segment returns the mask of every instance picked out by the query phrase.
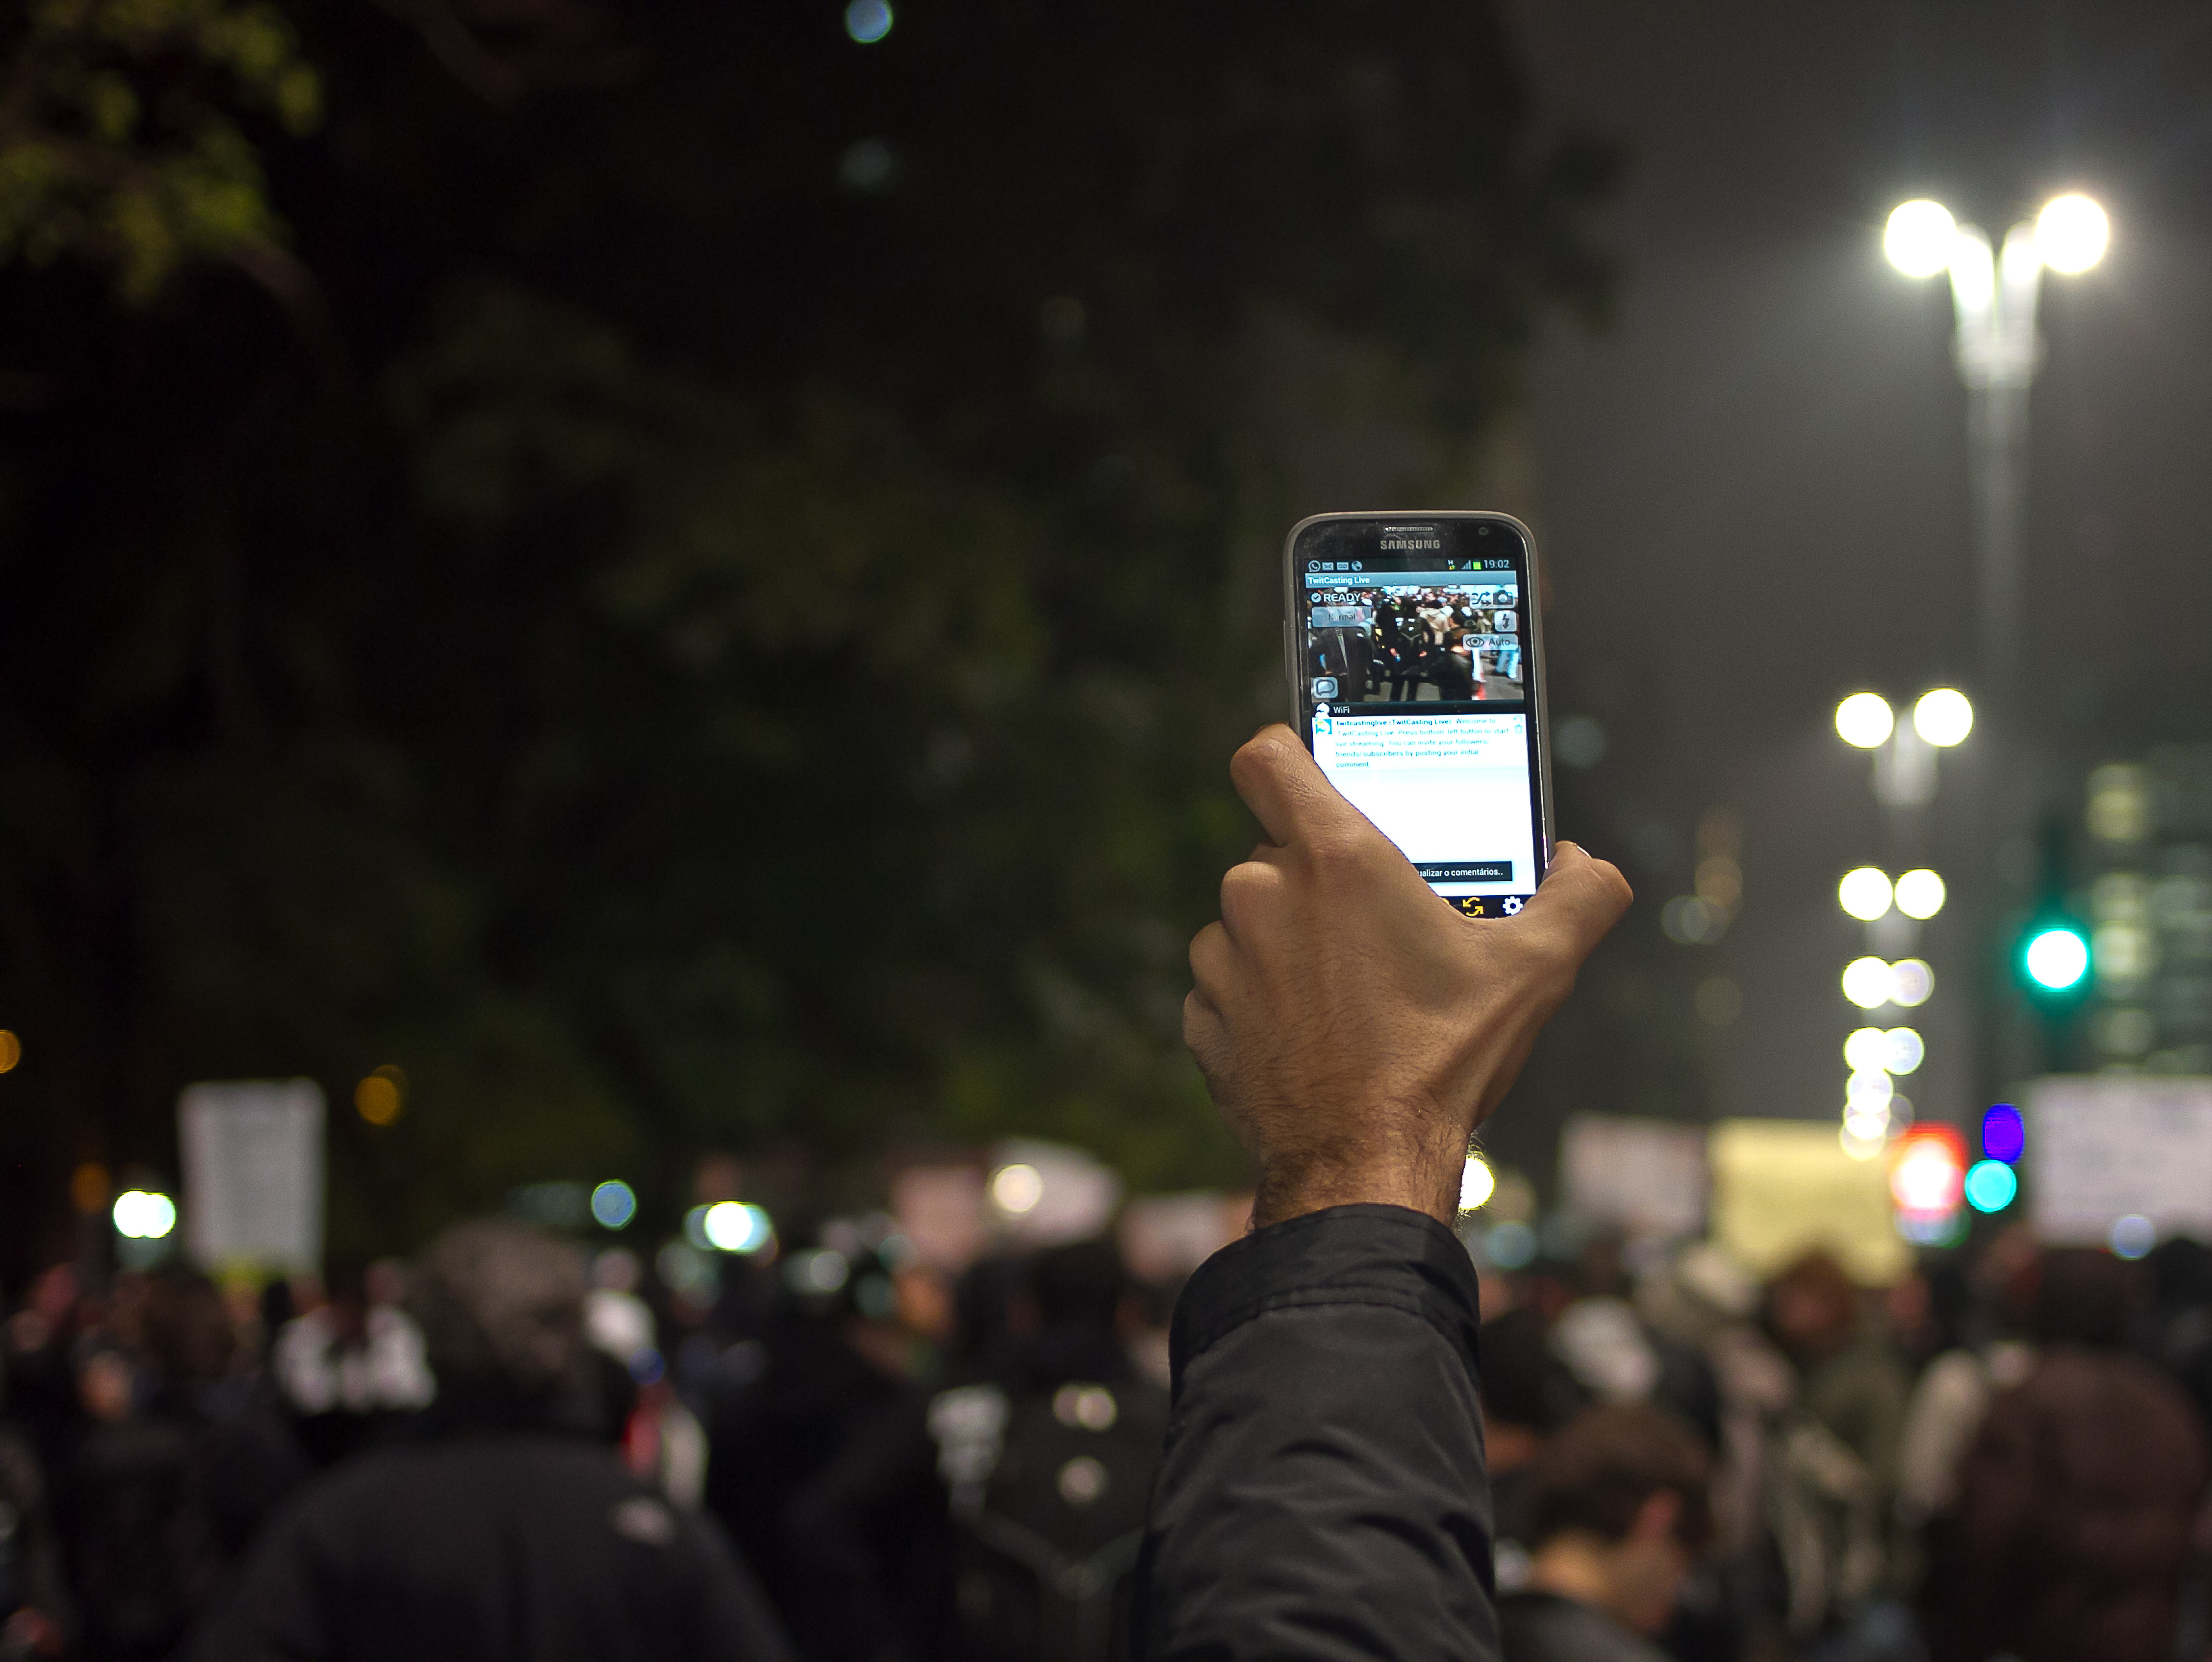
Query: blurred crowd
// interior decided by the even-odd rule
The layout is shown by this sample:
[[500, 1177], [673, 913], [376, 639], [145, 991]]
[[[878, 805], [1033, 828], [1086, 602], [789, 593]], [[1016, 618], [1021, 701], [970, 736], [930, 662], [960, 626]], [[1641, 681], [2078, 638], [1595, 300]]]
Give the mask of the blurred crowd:
[[[887, 1216], [832, 1219], [765, 1253], [722, 1255], [708, 1281], [500, 1220], [459, 1226], [409, 1261], [231, 1286], [178, 1267], [100, 1275], [57, 1265], [11, 1302], [0, 1348], [0, 1656], [128, 1659], [384, 1653], [362, 1637], [388, 1629], [399, 1655], [539, 1654], [516, 1636], [534, 1620], [627, 1635], [592, 1654], [800, 1657], [812, 1662], [1112, 1659], [1130, 1654], [1134, 1569], [1168, 1410], [1166, 1331], [1176, 1280], [1137, 1281], [1107, 1239], [988, 1255], [956, 1274], [923, 1265]], [[2212, 1555], [2203, 1515], [2212, 1385], [2212, 1248], [2172, 1240], [2142, 1262], [2041, 1244], [2017, 1227], [1872, 1289], [1814, 1252], [1760, 1283], [1716, 1246], [1587, 1242], [1571, 1258], [1483, 1271], [1482, 1386], [1502, 1624], [1509, 1661], [1971, 1662], [2204, 1656]]]
[[1862, 1288], [1827, 1253], [1809, 1252], [1760, 1283], [1712, 1245], [1632, 1253], [1601, 1240], [1568, 1262], [1485, 1274], [1482, 1362], [1486, 1426], [1497, 1507], [1497, 1570], [1509, 1662], [1574, 1658], [1777, 1662], [2089, 1662], [2204, 1657], [2207, 1648], [2206, 1414], [2212, 1411], [2212, 1250], [2171, 1240], [2139, 1264], [2090, 1248], [2045, 1247], [2018, 1225], [1964, 1251], [1935, 1254], [1894, 1287]]
[[[541, 1621], [588, 1624], [597, 1609], [617, 1635], [578, 1653], [646, 1656], [970, 1659], [1126, 1655], [1132, 1576], [1166, 1416], [1164, 1317], [1175, 1289], [1139, 1286], [1105, 1240], [989, 1254], [956, 1275], [925, 1266], [884, 1216], [832, 1219], [768, 1252], [640, 1259], [620, 1246], [595, 1252], [509, 1219], [460, 1226], [413, 1260], [228, 1288], [179, 1266], [96, 1276], [57, 1265], [10, 1307], [0, 1350], [0, 1657], [80, 1657], [104, 1661], [383, 1653], [362, 1633], [393, 1623], [395, 1656], [568, 1654], [515, 1643], [514, 1613], [464, 1607], [529, 1585]], [[659, 1636], [629, 1631], [649, 1603], [676, 1627]]]

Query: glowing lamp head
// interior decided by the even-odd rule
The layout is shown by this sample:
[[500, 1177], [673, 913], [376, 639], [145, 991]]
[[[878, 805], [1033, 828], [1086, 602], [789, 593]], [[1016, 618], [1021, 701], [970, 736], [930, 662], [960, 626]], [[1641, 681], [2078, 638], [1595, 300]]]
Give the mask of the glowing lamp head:
[[2037, 986], [2051, 992], [2064, 992], [2075, 986], [2088, 972], [2090, 960], [2089, 947], [2081, 933], [2071, 927], [2059, 926], [2045, 929], [2029, 939], [2023, 952], [2022, 963], [2028, 977]]
[[1842, 990], [1850, 1003], [1863, 1009], [1874, 1010], [1891, 1001], [1894, 984], [1890, 965], [1879, 957], [1869, 956], [1852, 961], [1842, 973]]
[[1893, 890], [1888, 876], [1877, 868], [1862, 867], [1847, 873], [1838, 883], [1838, 901], [1844, 910], [1852, 917], [1869, 922], [1880, 919], [1890, 910]]
[[1847, 743], [1860, 749], [1875, 749], [1888, 739], [1894, 727], [1894, 715], [1887, 701], [1873, 692], [1860, 692], [1844, 699], [1836, 708], [1834, 721], [1837, 732]]
[[1907, 277], [1923, 278], [1936, 275], [1948, 267], [1956, 235], [1955, 218], [1943, 205], [1929, 199], [1916, 199], [1900, 204], [1890, 213], [1884, 230], [1883, 250], [1893, 266]]
[[1913, 727], [1923, 740], [1940, 748], [1948, 748], [1962, 742], [1971, 732], [1975, 717], [1970, 700], [1954, 688], [1936, 688], [1925, 694], [1914, 704]]
[[1846, 1040], [1844, 1051], [1845, 1061], [1854, 1072], [1887, 1070], [1889, 1044], [1887, 1034], [1881, 1028], [1863, 1027], [1854, 1031]]
[[2061, 274], [2074, 275], [2088, 270], [2101, 260], [2110, 243], [2110, 221], [2102, 208], [2092, 199], [2077, 192], [2057, 196], [2044, 207], [2036, 221], [2035, 249], [2043, 264]]
[[1946, 888], [1941, 876], [1931, 870], [1922, 868], [1903, 873], [1896, 882], [1894, 897], [1898, 909], [1910, 918], [1921, 920], [1931, 918], [1940, 911], [1946, 898]]

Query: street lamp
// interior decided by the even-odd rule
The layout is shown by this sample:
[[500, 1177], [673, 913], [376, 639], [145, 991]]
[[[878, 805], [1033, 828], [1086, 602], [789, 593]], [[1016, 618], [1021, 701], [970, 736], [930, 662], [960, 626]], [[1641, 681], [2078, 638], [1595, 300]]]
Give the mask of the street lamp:
[[1884, 228], [1884, 252], [1905, 276], [1923, 279], [1948, 270], [1954, 306], [1956, 366], [1969, 391], [1968, 439], [1972, 468], [1984, 689], [2003, 715], [2008, 709], [2019, 639], [2025, 498], [2027, 394], [2041, 356], [2035, 316], [2041, 272], [2079, 275], [2100, 263], [2110, 242], [2110, 221], [2101, 207], [2085, 195], [2069, 192], [2049, 201], [2035, 221], [2011, 226], [1999, 251], [1980, 227], [1960, 223], [1943, 205], [1923, 198], [1907, 202], [1893, 210]]

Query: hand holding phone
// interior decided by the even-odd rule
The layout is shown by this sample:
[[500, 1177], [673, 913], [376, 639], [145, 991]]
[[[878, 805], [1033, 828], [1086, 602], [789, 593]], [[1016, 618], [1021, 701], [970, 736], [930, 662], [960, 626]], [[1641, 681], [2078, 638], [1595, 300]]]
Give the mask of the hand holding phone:
[[1198, 934], [1189, 950], [1195, 986], [1185, 1003], [1184, 1031], [1219, 1112], [1261, 1168], [1254, 1221], [1261, 1226], [1328, 1206], [1358, 1203], [1395, 1204], [1451, 1220], [1468, 1137], [1516, 1077], [1536, 1034], [1570, 991], [1579, 965], [1629, 905], [1629, 888], [1615, 868], [1563, 844], [1540, 889], [1515, 917], [1477, 925], [1442, 906], [1388, 840], [1336, 792], [1285, 726], [1265, 728], [1236, 755], [1231, 775], [1268, 840], [1222, 883], [1220, 919]]

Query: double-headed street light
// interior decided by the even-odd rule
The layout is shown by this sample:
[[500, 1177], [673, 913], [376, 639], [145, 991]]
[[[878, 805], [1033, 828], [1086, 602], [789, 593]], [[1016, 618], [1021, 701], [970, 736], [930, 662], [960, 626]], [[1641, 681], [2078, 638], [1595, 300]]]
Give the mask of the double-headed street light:
[[2041, 357], [2034, 318], [2042, 271], [2076, 275], [2099, 264], [2110, 241], [2110, 221], [2100, 206], [2086, 196], [2072, 192], [2051, 200], [2033, 221], [2016, 223], [2007, 232], [2000, 252], [1979, 227], [1959, 223], [1943, 205], [1926, 198], [1906, 202], [1893, 210], [1885, 227], [1884, 252], [1899, 271], [1917, 279], [1949, 272], [1955, 315], [1954, 362], [1970, 395], [1968, 428], [1976, 539], [1984, 691], [2002, 716], [2008, 715], [2019, 646], [2024, 538], [2027, 393]]

